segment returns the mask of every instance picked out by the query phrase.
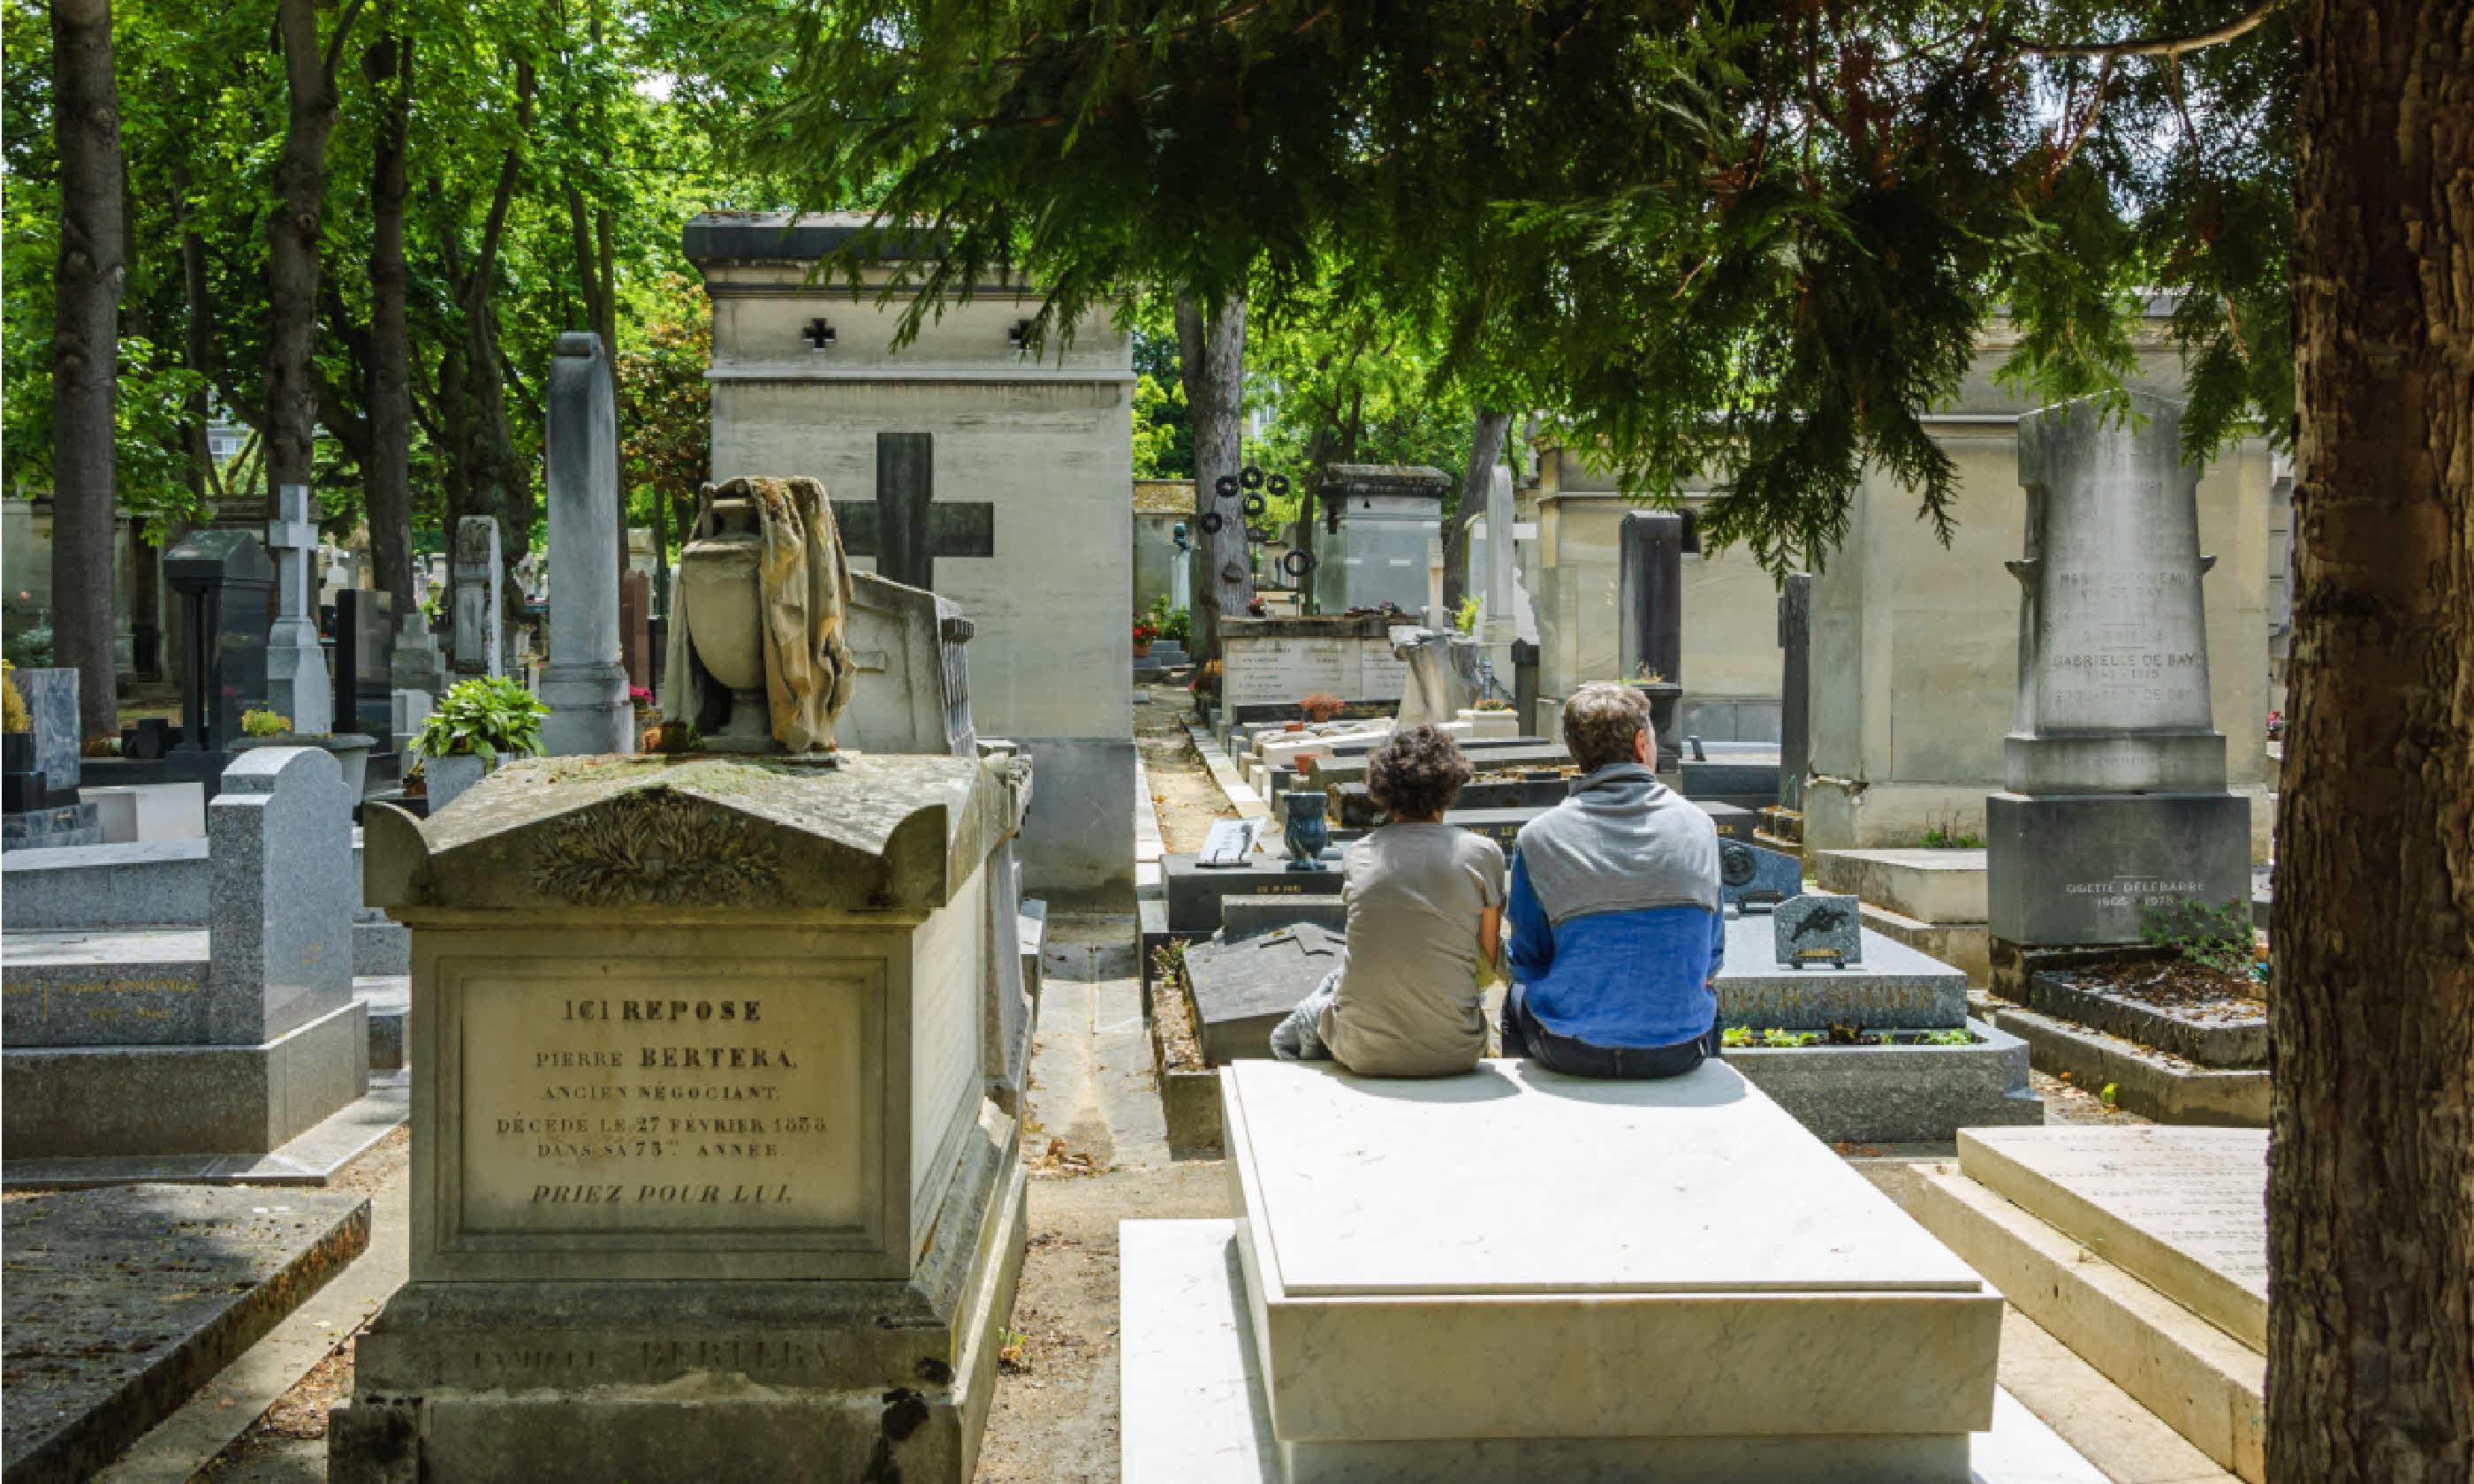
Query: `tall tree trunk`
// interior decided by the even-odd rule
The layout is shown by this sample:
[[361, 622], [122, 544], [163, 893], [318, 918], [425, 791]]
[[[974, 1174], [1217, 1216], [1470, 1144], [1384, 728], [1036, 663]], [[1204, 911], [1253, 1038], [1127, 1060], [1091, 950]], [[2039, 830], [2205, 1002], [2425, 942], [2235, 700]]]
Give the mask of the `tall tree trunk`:
[[1203, 581], [1196, 585], [1193, 617], [1198, 658], [1218, 658], [1220, 617], [1247, 615], [1253, 591], [1241, 505], [1217, 497], [1217, 480], [1239, 474], [1242, 465], [1245, 299], [1233, 297], [1209, 317], [1182, 287], [1175, 299], [1181, 375], [1192, 419], [1196, 466], [1198, 513], [1217, 511], [1225, 517], [1219, 532], [1203, 532], [1198, 519], [1195, 540], [1203, 560]]
[[2268, 1196], [2268, 1471], [2278, 1484], [2462, 1484], [2474, 1471], [2474, 9], [2426, 0], [2311, 0], [2292, 12], [2303, 45], [2294, 281], [2297, 335], [2296, 579], [2292, 704], [2280, 793], [2271, 1019], [2275, 1067]]
[[61, 204], [61, 240], [56, 280], [56, 326], [52, 351], [54, 521], [52, 560], [54, 643], [58, 663], [79, 671], [81, 734], [89, 737], [117, 732], [113, 599], [114, 574], [116, 349], [118, 306], [125, 275], [123, 175], [109, 0], [53, 0], [54, 107]]
[[1444, 520], [1443, 620], [1450, 623], [1467, 595], [1465, 559], [1468, 523], [1486, 511], [1493, 471], [1500, 463], [1512, 415], [1481, 407], [1475, 410], [1469, 458], [1461, 484], [1457, 506]]
[[[268, 332], [263, 384], [269, 489], [312, 482], [317, 408], [313, 360], [316, 339], [325, 156], [338, 109], [330, 55], [320, 51], [317, 0], [278, 0], [278, 24], [288, 91], [287, 124], [275, 171], [277, 208], [270, 218]], [[340, 14], [330, 45], [339, 47], [358, 12], [357, 2]]]
[[[370, 264], [373, 297], [367, 406], [372, 443], [365, 468], [366, 504], [376, 588], [391, 595], [395, 614], [410, 613], [414, 594], [409, 475], [412, 419], [406, 263], [402, 237], [407, 195], [406, 148], [414, 57], [413, 40], [391, 31], [363, 56], [363, 73], [374, 86], [394, 85], [383, 96], [373, 157], [372, 191], [373, 235]], [[384, 18], [393, 26], [393, 6]]]

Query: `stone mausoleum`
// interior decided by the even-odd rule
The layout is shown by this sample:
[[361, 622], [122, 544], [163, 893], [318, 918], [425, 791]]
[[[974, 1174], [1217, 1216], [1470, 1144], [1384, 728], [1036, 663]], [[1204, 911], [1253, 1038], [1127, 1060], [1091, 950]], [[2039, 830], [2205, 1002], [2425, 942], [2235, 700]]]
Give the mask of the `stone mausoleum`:
[[[968, 303], [949, 305], [898, 352], [891, 344], [913, 292], [888, 285], [902, 264], [897, 244], [855, 289], [844, 276], [812, 275], [819, 261], [863, 231], [865, 217], [717, 214], [694, 217], [684, 229], [685, 253], [702, 273], [714, 308], [712, 478], [806, 475], [821, 480], [841, 509], [901, 498], [880, 482], [878, 433], [932, 435], [932, 507], [919, 523], [926, 571], [892, 575], [953, 600], [978, 626], [970, 653], [972, 708], [981, 734], [1019, 741], [1036, 766], [1040, 796], [1022, 837], [1026, 891], [1062, 907], [1120, 903], [1131, 898], [1135, 755], [1128, 668], [1131, 609], [1131, 367], [1129, 340], [1106, 322], [1079, 325], [1071, 347], [1031, 358], [1019, 345], [1020, 326], [1039, 309], [1033, 285], [986, 286]], [[885, 571], [873, 541], [843, 520], [854, 569]]]

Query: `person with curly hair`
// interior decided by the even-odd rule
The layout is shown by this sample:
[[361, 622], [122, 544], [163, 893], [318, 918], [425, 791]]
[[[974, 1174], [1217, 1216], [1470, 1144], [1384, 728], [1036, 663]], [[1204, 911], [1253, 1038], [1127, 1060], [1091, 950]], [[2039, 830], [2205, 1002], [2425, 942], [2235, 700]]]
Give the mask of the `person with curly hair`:
[[1632, 686], [1595, 682], [1576, 690], [1563, 708], [1565, 746], [1584, 774], [1565, 800], [1520, 828], [1508, 899], [1513, 984], [1504, 1000], [1500, 1024], [1505, 1056], [1528, 1056], [1552, 1070], [1605, 1079], [1682, 1076], [1717, 1052], [1713, 983], [1724, 950], [1717, 837], [1710, 816], [1660, 782], [1653, 769], [1656, 742], [1647, 698]]
[[1469, 1071], [1485, 1053], [1486, 1032], [1480, 995], [1489, 969], [1498, 959], [1505, 865], [1497, 844], [1443, 823], [1443, 817], [1473, 772], [1452, 737], [1437, 726], [1400, 728], [1372, 750], [1368, 760], [1368, 791], [1391, 819], [1347, 848], [1343, 864], [1343, 895], [1347, 912], [1344, 961], [1272, 1034], [1273, 1053], [1283, 1060], [1335, 1059], [1353, 1073], [1383, 1076], [1433, 1076]]

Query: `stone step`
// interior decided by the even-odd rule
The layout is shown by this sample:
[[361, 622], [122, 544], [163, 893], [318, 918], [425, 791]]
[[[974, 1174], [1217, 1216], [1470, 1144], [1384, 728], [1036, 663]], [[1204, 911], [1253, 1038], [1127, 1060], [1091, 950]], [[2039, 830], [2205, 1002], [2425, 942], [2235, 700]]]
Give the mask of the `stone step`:
[[2068, 1346], [2221, 1467], [2255, 1484], [2264, 1480], [2264, 1360], [2249, 1349], [2053, 1227], [1946, 1163], [1914, 1166], [1918, 1178], [1910, 1189], [1910, 1213], [2001, 1292], [2016, 1309]]
[[2112, 1087], [2115, 1106], [2164, 1123], [2266, 1128], [2270, 1101], [2269, 1074], [2264, 1069], [2209, 1069], [2131, 1041], [2030, 1010], [1999, 1002], [1992, 1012], [1993, 1024], [2029, 1043], [2033, 1067], [2050, 1074], [2068, 1076], [2084, 1089], [2096, 1093]]
[[2147, 1125], [2094, 1128], [1971, 1129], [1958, 1133], [1959, 1168], [1968, 1177], [2069, 1235], [2196, 1315], [2218, 1325], [2254, 1351], [2264, 1352], [2268, 1318], [2265, 1202], [2268, 1136], [2264, 1130]]

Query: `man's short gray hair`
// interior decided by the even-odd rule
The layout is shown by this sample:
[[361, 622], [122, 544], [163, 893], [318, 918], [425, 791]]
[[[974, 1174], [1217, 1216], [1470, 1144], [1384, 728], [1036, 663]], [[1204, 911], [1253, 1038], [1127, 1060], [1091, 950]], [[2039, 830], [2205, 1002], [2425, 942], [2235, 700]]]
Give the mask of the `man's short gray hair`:
[[1614, 763], [1635, 761], [1634, 736], [1647, 734], [1650, 755], [1655, 758], [1657, 742], [1648, 696], [1636, 687], [1613, 682], [1594, 682], [1583, 686], [1564, 702], [1561, 722], [1564, 740], [1576, 765], [1586, 774]]

